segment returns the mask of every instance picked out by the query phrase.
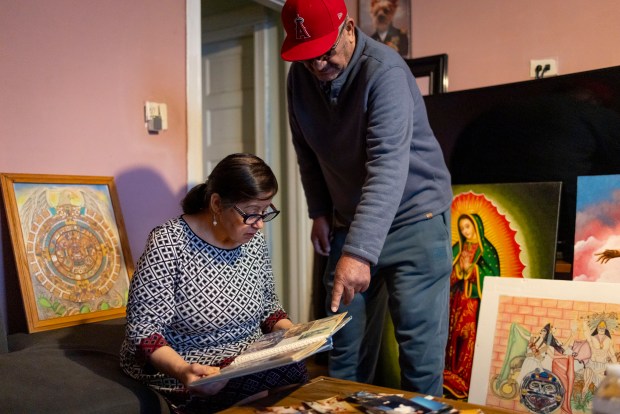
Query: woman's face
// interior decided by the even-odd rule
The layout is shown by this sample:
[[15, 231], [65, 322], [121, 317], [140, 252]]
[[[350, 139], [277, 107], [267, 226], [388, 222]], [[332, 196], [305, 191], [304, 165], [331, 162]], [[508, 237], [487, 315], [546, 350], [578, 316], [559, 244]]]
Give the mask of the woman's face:
[[[257, 231], [261, 230], [264, 226], [263, 220], [261, 219], [252, 224], [245, 224], [244, 219], [240, 212], [232, 206], [223, 209], [220, 215], [221, 227], [225, 232], [229, 243], [236, 245], [247, 243], [254, 237]], [[271, 198], [266, 200], [254, 200], [246, 201], [235, 204], [237, 208], [247, 215], [252, 214], [263, 214], [270, 210]], [[220, 227], [220, 222], [217, 226]]]
[[459, 229], [461, 233], [467, 240], [471, 240], [475, 238], [475, 229], [474, 225], [470, 219], [466, 217], [463, 217], [459, 222]]

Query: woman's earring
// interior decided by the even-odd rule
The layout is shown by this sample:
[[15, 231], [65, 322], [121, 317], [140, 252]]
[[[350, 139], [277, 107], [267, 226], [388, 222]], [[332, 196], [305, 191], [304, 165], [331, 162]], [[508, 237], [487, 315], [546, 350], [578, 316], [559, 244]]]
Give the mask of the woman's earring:
[[217, 226], [217, 220], [215, 214], [213, 216], [213, 220], [212, 222], [214, 227]]

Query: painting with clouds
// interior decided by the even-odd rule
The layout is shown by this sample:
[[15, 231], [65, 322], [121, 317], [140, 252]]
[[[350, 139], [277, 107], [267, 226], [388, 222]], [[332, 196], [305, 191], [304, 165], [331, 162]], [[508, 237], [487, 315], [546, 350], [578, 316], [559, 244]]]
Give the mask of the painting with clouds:
[[573, 280], [592, 281], [620, 282], [620, 207], [620, 175], [601, 175], [597, 176], [579, 176], [577, 182], [577, 198], [573, 274]]

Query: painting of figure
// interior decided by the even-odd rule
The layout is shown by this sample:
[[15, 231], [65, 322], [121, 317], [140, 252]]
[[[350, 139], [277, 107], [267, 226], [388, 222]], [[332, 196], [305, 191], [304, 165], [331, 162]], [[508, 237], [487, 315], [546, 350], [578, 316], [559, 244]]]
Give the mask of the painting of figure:
[[599, 286], [587, 282], [495, 278], [488, 283], [483, 301], [479, 335], [477, 340], [471, 391], [469, 401], [502, 408], [515, 412], [572, 414], [591, 413], [592, 399], [603, 378], [607, 365], [617, 363], [620, 350], [619, 326], [620, 304], [620, 285], [601, 282]]
[[450, 311], [449, 333], [444, 374], [444, 389], [452, 398], [467, 399], [471, 377], [480, 303], [484, 293], [484, 286], [487, 278], [504, 277], [533, 277], [552, 278], [554, 274], [554, 261], [559, 205], [560, 183], [518, 183], [514, 184], [453, 185], [454, 197], [452, 207], [453, 270], [451, 276]]
[[411, 33], [410, 0], [360, 0], [359, 5], [359, 26], [363, 32], [367, 34], [376, 40], [389, 46], [398, 52], [402, 56], [406, 58], [410, 57], [410, 37]]
[[[554, 278], [561, 182], [541, 182], [537, 183], [470, 184], [452, 185], [453, 199], [451, 209], [451, 223], [453, 266], [451, 278], [449, 335], [446, 350], [444, 377], [444, 392], [448, 397], [465, 400], [469, 394], [476, 342], [481, 301], [485, 296], [486, 285], [490, 279], [516, 278], [521, 279], [550, 279]], [[395, 387], [399, 384], [400, 373], [397, 361], [398, 350], [395, 342], [384, 337], [391, 338], [391, 319], [385, 322], [388, 335], [384, 335], [380, 362], [377, 368], [379, 385]]]
[[620, 282], [620, 210], [618, 206], [620, 199], [620, 175], [600, 175], [598, 176], [580, 176], [577, 180], [577, 199], [573, 272], [573, 280], [586, 281], [597, 281]]

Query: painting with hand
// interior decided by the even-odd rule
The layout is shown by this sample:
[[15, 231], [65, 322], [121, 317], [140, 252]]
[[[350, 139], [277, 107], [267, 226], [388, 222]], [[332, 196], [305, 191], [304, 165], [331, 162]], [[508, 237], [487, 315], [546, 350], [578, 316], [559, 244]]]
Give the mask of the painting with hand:
[[617, 207], [620, 197], [620, 175], [614, 174], [612, 175], [582, 176], [577, 177], [577, 199], [573, 272], [573, 280], [590, 281], [620, 282], [620, 250], [620, 211]]

